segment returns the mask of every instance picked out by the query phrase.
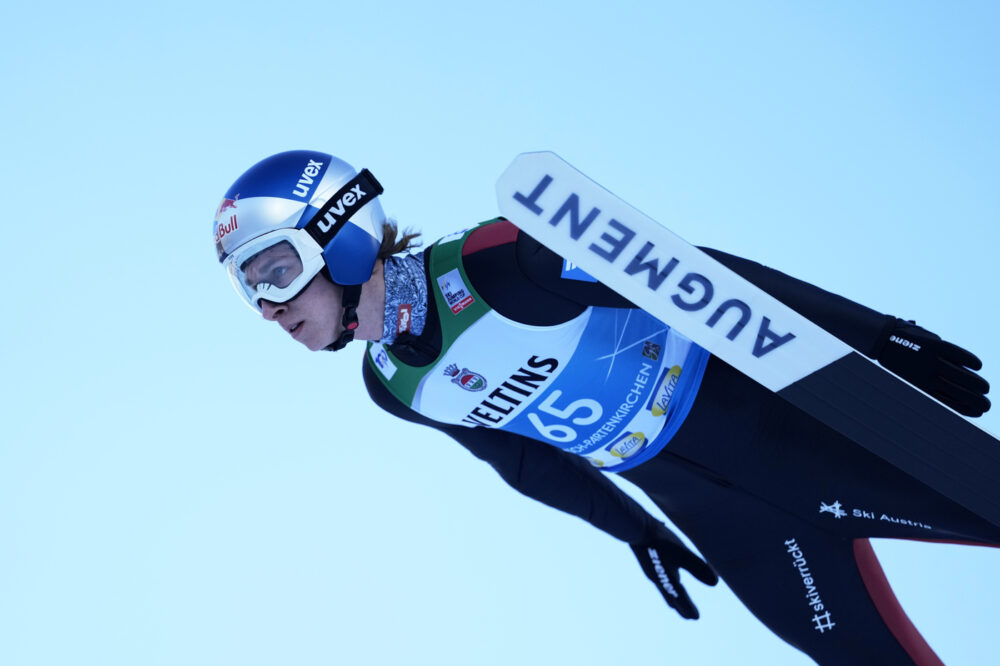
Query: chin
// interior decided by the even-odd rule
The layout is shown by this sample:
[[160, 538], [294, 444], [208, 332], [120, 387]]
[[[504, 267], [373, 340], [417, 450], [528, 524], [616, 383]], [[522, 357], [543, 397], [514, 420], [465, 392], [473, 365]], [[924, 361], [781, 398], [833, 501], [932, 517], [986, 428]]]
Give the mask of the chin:
[[311, 340], [302, 341], [302, 344], [307, 347], [311, 351], [320, 351], [325, 349], [331, 345], [336, 339], [328, 339], [330, 340], [309, 341]]

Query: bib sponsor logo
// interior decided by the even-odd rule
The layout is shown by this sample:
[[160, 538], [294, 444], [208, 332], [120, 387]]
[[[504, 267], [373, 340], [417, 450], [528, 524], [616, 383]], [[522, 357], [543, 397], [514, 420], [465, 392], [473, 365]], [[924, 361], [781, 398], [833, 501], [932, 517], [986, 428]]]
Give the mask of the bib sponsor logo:
[[323, 162], [313, 160], [309, 160], [308, 164], [303, 171], [293, 191], [293, 195], [300, 197], [306, 197], [309, 191], [309, 187], [314, 183], [314, 179], [318, 176], [323, 165]]
[[666, 414], [667, 409], [676, 389], [682, 370], [677, 364], [672, 367], [664, 370], [654, 392], [650, 403], [647, 407], [653, 415], [658, 417]]
[[642, 355], [647, 358], [653, 361], [657, 361], [662, 350], [662, 346], [660, 344], [650, 341], [645, 341], [643, 344], [643, 348]]
[[554, 358], [541, 359], [537, 356], [532, 356], [525, 364], [503, 382], [461, 420], [473, 426], [495, 427], [523, 403], [529, 400], [547, 381], [560, 363]]
[[222, 238], [238, 229], [237, 214], [232, 214], [228, 223], [216, 223], [216, 227], [214, 239], [214, 242], [219, 243]]
[[397, 369], [397, 367], [390, 359], [383, 345], [376, 343], [371, 346], [370, 351], [373, 360], [376, 366], [387, 380], [391, 380]]
[[402, 304], [398, 307], [397, 320], [397, 335], [411, 331], [410, 330], [411, 324], [412, 304]]
[[641, 451], [646, 446], [646, 439], [643, 433], [638, 432], [627, 435], [613, 444], [608, 449], [612, 456], [623, 459], [631, 457]]
[[458, 269], [456, 268], [437, 278], [437, 282], [440, 290], [453, 314], [457, 314], [469, 306], [474, 303], [474, 299], [464, 281]]
[[458, 385], [467, 391], [476, 392], [484, 390], [487, 386], [487, 380], [481, 375], [471, 371], [466, 368], [459, 369], [457, 365], [451, 364], [445, 368], [444, 374], [452, 378], [452, 382]]

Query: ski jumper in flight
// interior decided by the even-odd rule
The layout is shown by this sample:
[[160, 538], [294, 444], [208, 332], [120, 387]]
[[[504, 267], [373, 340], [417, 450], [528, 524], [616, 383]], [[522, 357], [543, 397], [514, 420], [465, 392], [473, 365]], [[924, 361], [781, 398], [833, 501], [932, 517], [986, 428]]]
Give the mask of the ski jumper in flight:
[[[443, 432], [493, 468], [511, 486], [527, 496], [582, 519], [630, 546], [645, 574], [683, 618], [699, 617], [681, 581], [680, 568], [712, 586], [720, 576], [753, 614], [780, 637], [821, 664], [940, 664], [898, 604], [868, 542], [871, 537], [1000, 544], [999, 529], [905, 474], [757, 384], [499, 218], [442, 238], [422, 251], [410, 251], [413, 238], [387, 220], [377, 199], [383, 188], [373, 176], [323, 152], [291, 151], [262, 160], [232, 184], [215, 216], [215, 247], [239, 294], [255, 309], [310, 349], [341, 349], [356, 338], [368, 341], [362, 371], [369, 396], [389, 414]], [[704, 248], [714, 258], [865, 355], [965, 415], [978, 416], [990, 408], [977, 357], [911, 322], [885, 315], [751, 261]], [[643, 490], [699, 549], [704, 561], [606, 477], [617, 473]]]

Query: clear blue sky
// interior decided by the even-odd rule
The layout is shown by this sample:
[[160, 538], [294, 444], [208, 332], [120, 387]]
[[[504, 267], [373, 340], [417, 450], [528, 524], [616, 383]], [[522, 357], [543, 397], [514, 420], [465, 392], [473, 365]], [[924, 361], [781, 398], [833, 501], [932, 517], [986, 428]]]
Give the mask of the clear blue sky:
[[[518, 152], [551, 149], [690, 241], [748, 256], [887, 312], [913, 319], [982, 355], [987, 378], [1000, 383], [996, 256], [1000, 241], [1000, 10], [995, 2], [864, 2], [505, 2], [487, 10], [471, 3], [305, 2], [290, 3], [57, 3], [0, 8], [0, 162], [8, 283], [0, 341], [0, 663], [6, 665], [413, 664], [806, 664], [810, 661], [772, 636], [725, 589], [688, 585], [704, 618], [685, 623], [663, 604], [622, 543], [513, 493], [489, 469], [442, 436], [389, 420], [367, 401], [360, 381], [360, 347], [339, 355], [309, 353], [241, 305], [215, 261], [209, 227], [222, 193], [243, 169], [268, 154], [295, 147], [321, 149], [373, 170], [386, 187], [385, 209], [433, 238], [495, 215], [494, 181]], [[1000, 550], [879, 542], [877, 549], [903, 603], [946, 663], [970, 664], [996, 654]], [[981, 421], [1000, 432], [1000, 410]]]

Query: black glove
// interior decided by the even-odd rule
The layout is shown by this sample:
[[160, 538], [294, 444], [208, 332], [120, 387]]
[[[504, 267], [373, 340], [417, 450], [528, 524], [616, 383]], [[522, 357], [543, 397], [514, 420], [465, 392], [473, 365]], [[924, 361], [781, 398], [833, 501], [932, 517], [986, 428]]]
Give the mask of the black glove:
[[690, 550], [672, 533], [664, 527], [655, 540], [641, 544], [630, 544], [646, 576], [654, 583], [669, 606], [673, 608], [685, 619], [699, 619], [699, 613], [680, 581], [679, 569], [684, 568], [706, 585], [715, 585], [718, 581], [718, 577], [711, 567]]
[[967, 416], [980, 416], [990, 408], [990, 401], [984, 396], [989, 390], [989, 383], [973, 371], [981, 370], [982, 362], [969, 351], [943, 340], [937, 335], [918, 326], [914, 322], [897, 319], [886, 340], [881, 352], [877, 354], [877, 359], [884, 367], [936, 398], [956, 411]]

